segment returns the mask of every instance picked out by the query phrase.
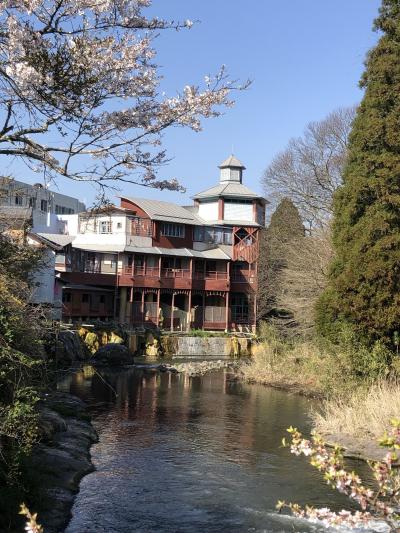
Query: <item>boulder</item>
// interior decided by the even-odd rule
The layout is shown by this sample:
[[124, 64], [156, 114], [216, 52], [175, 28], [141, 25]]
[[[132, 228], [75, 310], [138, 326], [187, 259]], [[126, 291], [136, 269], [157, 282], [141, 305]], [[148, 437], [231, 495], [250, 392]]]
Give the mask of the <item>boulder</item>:
[[97, 350], [93, 358], [93, 363], [98, 364], [110, 366], [115, 366], [129, 364], [133, 364], [133, 356], [129, 351], [127, 347], [121, 344], [112, 343], [108, 343]]

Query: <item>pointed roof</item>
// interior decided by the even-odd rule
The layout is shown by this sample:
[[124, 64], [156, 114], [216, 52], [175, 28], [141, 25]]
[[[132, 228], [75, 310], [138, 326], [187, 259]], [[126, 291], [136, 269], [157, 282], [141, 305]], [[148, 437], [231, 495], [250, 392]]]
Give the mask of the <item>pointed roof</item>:
[[240, 160], [238, 160], [232, 153], [226, 160], [222, 162], [219, 166], [220, 169], [225, 168], [233, 167], [236, 168], [240, 168], [245, 169], [246, 167], [242, 164]]
[[227, 182], [225, 183], [221, 183], [217, 185], [199, 193], [193, 196], [193, 199], [201, 199], [212, 198], [225, 197], [232, 198], [255, 199], [260, 199], [264, 200], [260, 195], [251, 190], [247, 187], [240, 183]]

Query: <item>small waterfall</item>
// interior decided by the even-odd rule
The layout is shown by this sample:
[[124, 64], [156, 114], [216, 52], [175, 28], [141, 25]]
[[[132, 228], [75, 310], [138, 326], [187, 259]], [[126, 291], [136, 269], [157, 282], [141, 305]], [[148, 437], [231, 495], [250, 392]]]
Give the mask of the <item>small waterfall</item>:
[[226, 356], [230, 355], [231, 347], [231, 342], [229, 337], [197, 337], [183, 336], [177, 338], [177, 350], [175, 355], [184, 356]]

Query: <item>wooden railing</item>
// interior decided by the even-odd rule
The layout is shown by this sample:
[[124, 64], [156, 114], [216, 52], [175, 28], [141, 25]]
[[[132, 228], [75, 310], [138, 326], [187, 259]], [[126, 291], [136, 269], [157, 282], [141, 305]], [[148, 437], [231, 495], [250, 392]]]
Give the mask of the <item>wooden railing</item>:
[[161, 271], [161, 277], [166, 278], [182, 278], [186, 279], [190, 278], [190, 270], [186, 269], [170, 268], [163, 268]]
[[203, 279], [210, 280], [227, 280], [228, 278], [228, 274], [225, 270], [225, 272], [221, 271], [207, 271], [205, 272], [194, 272], [194, 279], [198, 279], [203, 280]]
[[97, 273], [101, 273], [101, 263], [95, 263], [87, 262], [84, 266], [84, 267], [83, 271], [86, 273], [93, 273], [91, 274]]

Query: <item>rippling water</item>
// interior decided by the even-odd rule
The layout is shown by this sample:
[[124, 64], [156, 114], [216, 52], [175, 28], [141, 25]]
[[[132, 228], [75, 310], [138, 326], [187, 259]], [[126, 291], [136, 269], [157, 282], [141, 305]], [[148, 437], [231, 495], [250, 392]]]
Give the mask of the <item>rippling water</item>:
[[260, 386], [228, 381], [226, 372], [218, 372], [200, 377], [189, 378], [184, 375], [162, 374], [141, 368], [118, 371], [101, 371], [101, 375], [81, 371], [67, 378], [60, 386], [89, 402], [94, 410], [94, 424], [101, 440], [91, 450], [96, 471], [84, 478], [73, 508], [73, 516], [66, 533], [118, 532], [211, 532], [312, 531], [317, 529], [276, 514], [274, 508], [278, 499], [339, 509], [348, 506], [348, 501], [327, 487], [303, 458], [296, 458], [279, 445], [287, 427], [292, 424], [306, 431], [310, 429], [307, 413], [311, 404], [304, 398]]

